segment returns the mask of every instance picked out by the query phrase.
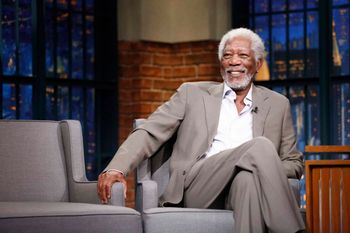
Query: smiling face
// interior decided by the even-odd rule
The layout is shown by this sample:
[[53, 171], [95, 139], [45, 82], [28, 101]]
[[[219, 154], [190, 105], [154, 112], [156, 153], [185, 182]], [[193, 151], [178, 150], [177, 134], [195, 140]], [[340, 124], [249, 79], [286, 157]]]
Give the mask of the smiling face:
[[221, 61], [221, 74], [226, 84], [230, 87], [235, 91], [249, 90], [251, 84], [254, 76], [257, 71], [261, 66], [262, 62], [260, 61], [256, 62], [253, 50], [251, 48], [251, 42], [249, 39], [241, 37], [237, 37], [230, 40], [228, 40], [224, 49], [223, 54]]

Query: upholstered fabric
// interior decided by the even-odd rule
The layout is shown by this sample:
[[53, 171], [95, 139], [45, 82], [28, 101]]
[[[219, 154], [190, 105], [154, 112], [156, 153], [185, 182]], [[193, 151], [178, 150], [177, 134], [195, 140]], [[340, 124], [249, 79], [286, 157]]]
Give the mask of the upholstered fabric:
[[63, 149], [61, 130], [57, 122], [43, 121], [39, 122], [31, 121], [0, 121], [0, 153], [1, 157], [0, 168], [0, 201], [68, 201], [68, 184], [66, 168], [66, 162]]
[[199, 209], [185, 208], [171, 208], [166, 207], [162, 208], [152, 208], [144, 211], [143, 215], [144, 225], [144, 232], [159, 233], [179, 233], [177, 232], [186, 233], [232, 233], [233, 231], [234, 221], [232, 211], [224, 210]]
[[297, 179], [288, 179], [290, 185], [294, 194], [298, 204], [300, 205], [300, 181]]
[[109, 206], [90, 204], [59, 202], [0, 202], [0, 232], [13, 233], [23, 232], [48, 233], [63, 232], [67, 233], [72, 232], [90, 232], [94, 233], [119, 232], [142, 232], [141, 217], [137, 211], [129, 208], [114, 206]]
[[150, 208], [154, 208], [158, 206], [158, 194], [157, 189], [158, 191], [158, 186], [156, 182], [152, 180], [146, 180], [144, 181], [139, 181], [137, 184], [137, 189], [136, 187], [137, 192], [136, 199], [136, 209], [141, 210], [145, 210]]
[[110, 205], [101, 205], [97, 195], [97, 181], [87, 181], [85, 170], [82, 130], [79, 121], [72, 120], [60, 121], [40, 121], [0, 120], [0, 232], [51, 232], [99, 232], [138, 233], [142, 232], [141, 216], [137, 211], [124, 207], [123, 186], [119, 183], [113, 184]]

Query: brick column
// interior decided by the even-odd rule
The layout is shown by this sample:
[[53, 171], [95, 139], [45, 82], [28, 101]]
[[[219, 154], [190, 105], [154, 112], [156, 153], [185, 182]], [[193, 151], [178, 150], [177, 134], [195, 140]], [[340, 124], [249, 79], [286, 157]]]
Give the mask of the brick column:
[[[124, 141], [132, 128], [132, 121], [136, 118], [145, 118], [151, 113], [160, 105], [169, 99], [170, 97], [183, 82], [198, 81], [221, 81], [217, 56], [217, 41], [211, 41], [189, 42], [172, 44], [152, 42], [128, 42], [122, 41], [118, 43], [119, 53], [119, 65], [118, 63], [119, 76], [119, 144]], [[134, 207], [134, 197], [135, 193], [134, 180], [134, 175], [130, 174], [127, 179], [128, 183], [127, 202], [127, 206]]]

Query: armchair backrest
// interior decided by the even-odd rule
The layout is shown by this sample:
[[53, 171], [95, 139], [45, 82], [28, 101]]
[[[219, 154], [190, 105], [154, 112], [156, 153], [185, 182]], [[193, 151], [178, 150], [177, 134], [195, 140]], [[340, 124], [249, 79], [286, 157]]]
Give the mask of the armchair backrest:
[[[144, 161], [137, 167], [137, 181], [152, 179], [152, 180], [156, 181], [158, 189], [158, 198], [162, 195], [169, 181], [169, 165], [171, 153], [172, 153], [173, 145], [176, 139], [176, 135], [175, 135], [167, 141], [151, 158]], [[143, 123], [145, 119], [135, 119], [133, 127], [135, 128]]]
[[[69, 196], [70, 184], [73, 180], [86, 175], [82, 168], [84, 166], [80, 122], [76, 121], [62, 121], [64, 122], [52, 121], [18, 120], [0, 120], [0, 201], [69, 201]], [[80, 173], [78, 168], [74, 175], [72, 167], [80, 167]], [[71, 155], [78, 152], [79, 155], [75, 157]], [[76, 125], [76, 127], [68, 127], [68, 125]]]

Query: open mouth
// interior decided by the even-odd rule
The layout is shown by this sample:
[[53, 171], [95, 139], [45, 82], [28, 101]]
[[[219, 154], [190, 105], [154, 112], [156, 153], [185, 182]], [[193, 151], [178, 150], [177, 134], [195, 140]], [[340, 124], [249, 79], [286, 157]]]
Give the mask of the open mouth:
[[234, 75], [239, 75], [245, 73], [246, 70], [244, 69], [228, 69], [225, 71], [229, 74]]

